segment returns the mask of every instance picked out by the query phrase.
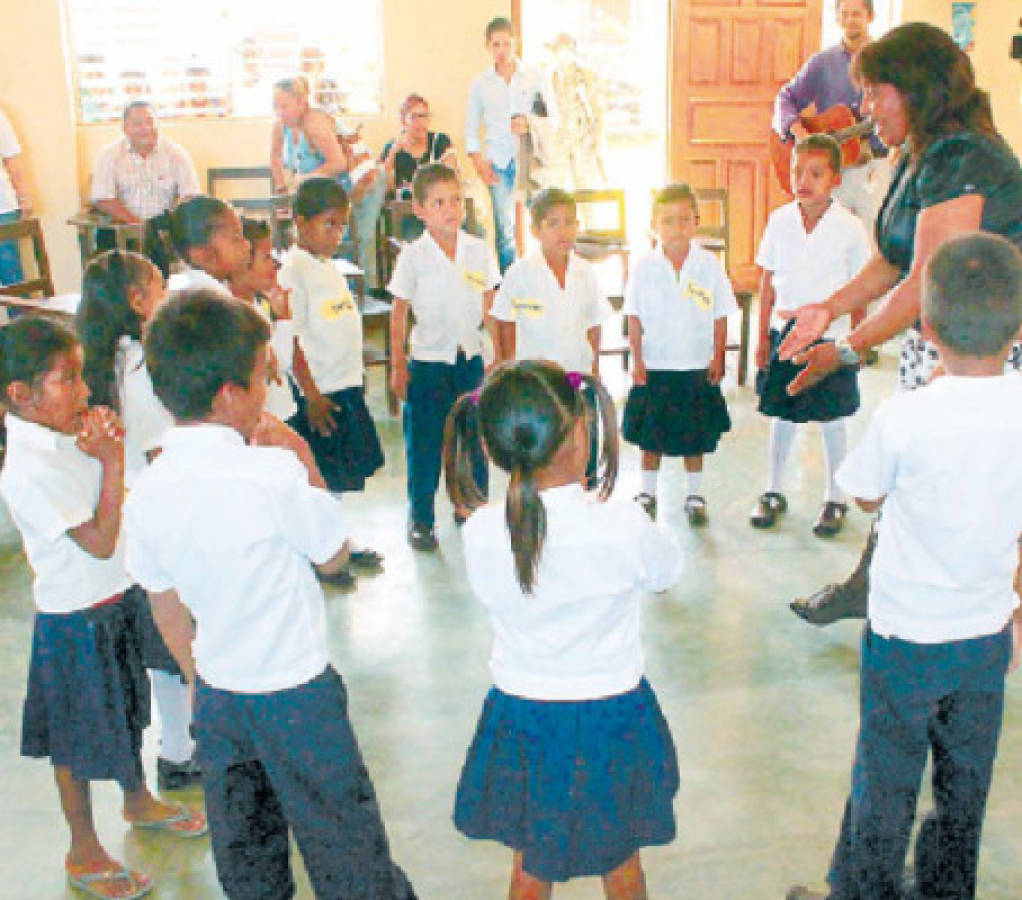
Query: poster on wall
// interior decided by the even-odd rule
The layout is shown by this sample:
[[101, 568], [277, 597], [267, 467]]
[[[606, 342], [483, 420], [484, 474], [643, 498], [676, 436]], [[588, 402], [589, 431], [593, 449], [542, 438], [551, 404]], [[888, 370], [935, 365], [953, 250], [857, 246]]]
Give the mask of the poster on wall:
[[974, 14], [975, 2], [959, 2], [955, 0], [952, 4], [952, 36], [957, 45], [965, 52], [971, 52], [974, 47], [974, 33], [975, 21]]

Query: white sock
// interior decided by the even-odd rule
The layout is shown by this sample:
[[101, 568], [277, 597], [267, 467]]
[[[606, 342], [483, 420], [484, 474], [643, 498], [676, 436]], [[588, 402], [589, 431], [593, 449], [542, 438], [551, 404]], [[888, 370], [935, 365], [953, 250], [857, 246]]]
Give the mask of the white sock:
[[772, 418], [769, 440], [767, 492], [783, 493], [783, 477], [785, 465], [796, 433], [796, 423], [778, 418]]
[[641, 487], [641, 492], [656, 498], [658, 477], [659, 473], [658, 469], [649, 470], [645, 469], [641, 469], [640, 483]]
[[847, 452], [847, 433], [844, 419], [839, 419], [831, 422], [821, 423], [821, 427], [824, 447], [825, 479], [826, 478], [824, 502], [845, 502], [845, 495], [836, 482], [835, 475]]
[[702, 475], [702, 471], [694, 472], [685, 471], [686, 492], [687, 496], [700, 495], [700, 491]]
[[190, 759], [196, 745], [189, 732], [191, 721], [191, 705], [188, 687], [178, 676], [159, 670], [150, 670], [151, 681], [161, 724], [160, 756], [173, 763], [183, 763]]

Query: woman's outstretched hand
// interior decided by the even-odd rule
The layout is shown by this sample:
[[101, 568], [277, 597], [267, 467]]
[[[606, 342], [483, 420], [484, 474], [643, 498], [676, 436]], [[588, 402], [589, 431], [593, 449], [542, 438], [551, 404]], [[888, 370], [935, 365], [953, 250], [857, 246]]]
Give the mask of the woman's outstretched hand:
[[802, 365], [806, 367], [788, 384], [787, 391], [788, 395], [795, 395], [806, 389], [811, 387], [841, 367], [840, 354], [835, 344], [831, 342], [823, 342], [792, 356], [791, 361], [797, 365]]
[[822, 337], [833, 319], [833, 313], [825, 303], [815, 303], [802, 306], [795, 310], [778, 310], [777, 314], [782, 318], [795, 320], [794, 326], [781, 343], [779, 349], [780, 360], [792, 360], [794, 356], [807, 348]]

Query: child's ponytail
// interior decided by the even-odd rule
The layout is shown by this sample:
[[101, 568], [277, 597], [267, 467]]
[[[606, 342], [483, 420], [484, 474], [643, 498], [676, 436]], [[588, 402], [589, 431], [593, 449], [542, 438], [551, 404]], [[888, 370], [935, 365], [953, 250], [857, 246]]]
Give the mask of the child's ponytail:
[[506, 518], [515, 564], [517, 580], [525, 593], [531, 593], [536, 581], [541, 553], [546, 534], [546, 512], [538, 491], [533, 470], [520, 465], [511, 470], [505, 509]]
[[605, 501], [613, 492], [619, 468], [619, 447], [617, 417], [613, 401], [600, 379], [588, 374], [569, 373], [569, 379], [579, 378], [584, 388], [588, 390], [595, 401], [599, 432], [603, 438], [599, 444], [597, 467], [597, 474], [599, 485], [599, 498]]
[[455, 403], [448, 415], [445, 423], [443, 451], [443, 465], [447, 492], [453, 506], [473, 509], [485, 502], [486, 497], [474, 477], [472, 461], [479, 451], [481, 443], [477, 405], [478, 399], [477, 392], [461, 396]]

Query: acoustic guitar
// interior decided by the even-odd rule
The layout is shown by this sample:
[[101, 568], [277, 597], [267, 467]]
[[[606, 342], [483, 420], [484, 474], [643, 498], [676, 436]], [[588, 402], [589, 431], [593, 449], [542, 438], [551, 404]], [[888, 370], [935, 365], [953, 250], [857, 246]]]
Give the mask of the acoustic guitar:
[[[851, 167], [868, 160], [868, 148], [863, 148], [860, 140], [873, 132], [873, 122], [869, 118], [858, 121], [849, 106], [837, 104], [822, 113], [815, 115], [800, 115], [798, 121], [809, 134], [822, 133], [831, 135], [841, 145], [842, 157], [842, 169]], [[791, 195], [791, 159], [795, 144], [793, 140], [784, 141], [772, 129], [769, 140], [770, 157], [777, 179], [784, 190]]]

